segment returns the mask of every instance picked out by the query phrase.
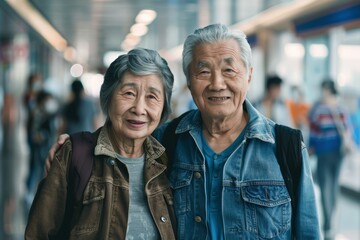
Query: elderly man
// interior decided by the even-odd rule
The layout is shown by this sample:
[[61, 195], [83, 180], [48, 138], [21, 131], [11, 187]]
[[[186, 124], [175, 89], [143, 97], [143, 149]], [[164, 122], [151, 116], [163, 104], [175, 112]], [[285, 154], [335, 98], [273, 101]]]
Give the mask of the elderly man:
[[[244, 33], [233, 31], [223, 25], [216, 24], [197, 30], [185, 40], [183, 54], [183, 69], [188, 85], [198, 109], [187, 114], [181, 119], [175, 131], [178, 139], [169, 175], [174, 192], [174, 201], [178, 227], [178, 238], [183, 239], [291, 239], [291, 206], [282, 175], [275, 155], [274, 122], [266, 118], [254, 109], [246, 97], [252, 77], [251, 50]], [[296, 219], [294, 221], [297, 239], [320, 239], [320, 231], [313, 185], [306, 148], [303, 145], [302, 154], [303, 163], [298, 192]], [[155, 131], [156, 138], [161, 139], [166, 125]]]
[[[313, 185], [307, 151], [303, 144], [302, 151], [302, 166], [298, 190], [296, 217], [292, 222], [291, 202], [275, 153], [274, 122], [268, 119], [258, 112], [245, 97], [252, 79], [251, 50], [245, 35], [241, 32], [233, 31], [224, 25], [214, 24], [197, 30], [185, 40], [183, 54], [183, 70], [186, 76], [188, 85], [198, 109], [185, 114], [179, 122], [175, 130], [177, 141], [168, 174], [174, 193], [174, 207], [177, 220], [177, 238], [182, 239], [292, 239], [292, 234], [298, 239], [320, 239], [320, 231]], [[166, 124], [155, 131], [154, 136], [162, 142]]]

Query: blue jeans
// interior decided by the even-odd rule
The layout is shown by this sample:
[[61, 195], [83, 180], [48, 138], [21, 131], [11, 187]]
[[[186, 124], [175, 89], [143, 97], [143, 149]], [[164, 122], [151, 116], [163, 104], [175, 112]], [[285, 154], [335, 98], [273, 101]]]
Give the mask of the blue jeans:
[[321, 194], [321, 200], [324, 223], [323, 228], [324, 232], [331, 231], [332, 227], [332, 221], [333, 217], [336, 207], [337, 199], [339, 191], [339, 179], [342, 162], [342, 155], [339, 151], [335, 151], [322, 154], [317, 156], [318, 160], [317, 169], [317, 176]]

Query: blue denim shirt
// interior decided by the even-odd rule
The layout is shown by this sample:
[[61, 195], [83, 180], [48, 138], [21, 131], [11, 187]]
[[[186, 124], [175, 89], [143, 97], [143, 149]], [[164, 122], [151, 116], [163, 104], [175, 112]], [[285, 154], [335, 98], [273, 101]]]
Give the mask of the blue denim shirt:
[[[249, 120], [243, 140], [229, 157], [224, 166], [223, 171], [222, 188], [218, 197], [222, 199], [222, 206], [223, 228], [226, 239], [291, 239], [291, 201], [278, 164], [275, 155], [274, 122], [261, 115], [246, 99], [244, 106], [249, 116]], [[206, 219], [208, 212], [206, 201], [208, 193], [206, 187], [206, 170], [201, 138], [202, 130], [201, 116], [199, 110], [194, 110], [182, 119], [176, 128], [176, 132], [179, 136], [172, 165], [169, 173], [169, 177], [174, 193], [174, 205], [178, 228], [177, 235], [179, 239], [209, 239]], [[304, 144], [302, 152], [303, 157], [302, 172], [299, 187], [299, 195], [297, 213], [295, 221], [297, 232], [297, 239], [320, 239], [320, 229], [313, 183], [307, 150]], [[165, 125], [157, 130], [154, 135], [157, 139], [161, 139]]]

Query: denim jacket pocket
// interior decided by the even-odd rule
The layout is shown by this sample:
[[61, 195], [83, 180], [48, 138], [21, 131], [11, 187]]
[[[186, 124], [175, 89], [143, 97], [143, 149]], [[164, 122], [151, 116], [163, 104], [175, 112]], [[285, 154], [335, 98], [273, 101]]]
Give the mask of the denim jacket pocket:
[[282, 234], [288, 230], [289, 230], [291, 223], [291, 200], [283, 181], [253, 181], [249, 182], [243, 183], [241, 189], [241, 194], [245, 204], [245, 210], [246, 226], [247, 230], [260, 236], [261, 238], [270, 239]]
[[169, 178], [171, 186], [171, 187], [174, 191], [174, 200], [176, 203], [176, 210], [177, 214], [185, 213], [189, 210], [189, 206], [190, 202], [189, 196], [191, 196], [191, 192], [190, 185], [192, 179], [193, 173], [193, 171], [184, 169], [177, 168], [173, 168], [170, 174]]
[[72, 231], [72, 235], [78, 235], [91, 233], [98, 230], [101, 217], [101, 214], [103, 205], [103, 201], [105, 197], [105, 187], [102, 183], [92, 182], [90, 181], [85, 189], [82, 202], [79, 207], [79, 214], [78, 218], [75, 223], [75, 225]]

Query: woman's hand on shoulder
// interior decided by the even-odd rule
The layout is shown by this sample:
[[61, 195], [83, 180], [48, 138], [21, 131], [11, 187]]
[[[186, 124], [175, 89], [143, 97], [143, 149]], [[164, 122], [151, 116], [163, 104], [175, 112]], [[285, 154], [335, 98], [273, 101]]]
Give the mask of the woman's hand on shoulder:
[[47, 175], [51, 167], [53, 160], [55, 156], [56, 151], [64, 144], [66, 140], [70, 138], [69, 134], [67, 134], [65, 133], [58, 136], [57, 142], [53, 144], [48, 153], [47, 157], [45, 161], [45, 175]]

